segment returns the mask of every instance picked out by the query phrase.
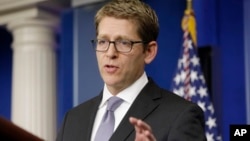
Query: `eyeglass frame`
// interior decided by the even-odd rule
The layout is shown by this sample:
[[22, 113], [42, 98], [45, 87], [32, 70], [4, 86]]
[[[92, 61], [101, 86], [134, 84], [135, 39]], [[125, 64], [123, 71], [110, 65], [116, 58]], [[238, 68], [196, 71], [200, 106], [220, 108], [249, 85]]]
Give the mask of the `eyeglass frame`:
[[[91, 39], [92, 46], [95, 50], [96, 51], [100, 52], [104, 52], [108, 51], [109, 48], [111, 43], [113, 43], [115, 48], [117, 52], [126, 53], [131, 52], [132, 49], [134, 44], [140, 43], [145, 44], [149, 43], [145, 41], [139, 41], [123, 40], [119, 40], [111, 41], [104, 39], [93, 39], [92, 41]], [[130, 50], [126, 51], [121, 51], [117, 49], [117, 43], [121, 43], [123, 42], [126, 41], [128, 43], [130, 43]], [[97, 42], [100, 41], [104, 41], [109, 43], [106, 48], [105, 50], [97, 50]]]

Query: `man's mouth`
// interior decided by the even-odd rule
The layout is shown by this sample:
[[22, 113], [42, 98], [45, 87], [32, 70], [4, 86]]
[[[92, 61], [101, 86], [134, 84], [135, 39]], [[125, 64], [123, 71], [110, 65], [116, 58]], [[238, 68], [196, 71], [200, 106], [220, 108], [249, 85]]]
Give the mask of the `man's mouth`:
[[113, 73], [117, 71], [118, 69], [118, 67], [113, 65], [105, 65], [105, 67], [104, 67], [106, 72], [111, 73]]

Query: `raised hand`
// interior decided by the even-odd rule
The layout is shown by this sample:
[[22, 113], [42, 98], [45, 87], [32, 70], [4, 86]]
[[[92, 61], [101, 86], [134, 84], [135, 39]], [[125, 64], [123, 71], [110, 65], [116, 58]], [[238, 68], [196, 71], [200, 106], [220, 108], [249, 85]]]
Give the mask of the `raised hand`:
[[150, 125], [149, 125], [145, 122], [140, 119], [138, 119], [134, 117], [130, 117], [129, 120], [132, 125], [134, 125], [135, 131], [136, 132], [135, 137], [135, 141], [156, 141], [155, 137], [154, 136], [151, 128]]

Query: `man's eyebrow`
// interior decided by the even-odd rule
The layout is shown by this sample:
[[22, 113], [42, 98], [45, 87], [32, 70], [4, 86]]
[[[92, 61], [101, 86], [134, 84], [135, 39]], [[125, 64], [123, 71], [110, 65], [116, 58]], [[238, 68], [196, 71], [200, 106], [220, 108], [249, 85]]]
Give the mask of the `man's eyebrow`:
[[[120, 36], [116, 36], [114, 40], [130, 40], [128, 37], [119, 35]], [[111, 39], [106, 35], [98, 35], [97, 38], [106, 39]]]

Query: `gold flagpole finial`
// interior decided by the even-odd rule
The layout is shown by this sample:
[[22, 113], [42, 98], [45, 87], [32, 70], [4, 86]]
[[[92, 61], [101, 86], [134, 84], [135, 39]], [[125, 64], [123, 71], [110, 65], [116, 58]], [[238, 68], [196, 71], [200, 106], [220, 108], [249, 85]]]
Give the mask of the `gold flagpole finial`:
[[182, 23], [182, 28], [183, 30], [187, 30], [190, 34], [193, 42], [195, 46], [197, 45], [196, 28], [196, 21], [194, 15], [194, 13], [192, 5], [192, 0], [186, 0], [187, 4], [187, 8], [184, 13], [185, 13], [185, 18], [183, 18]]
[[187, 0], [187, 10], [192, 10], [192, 0]]

